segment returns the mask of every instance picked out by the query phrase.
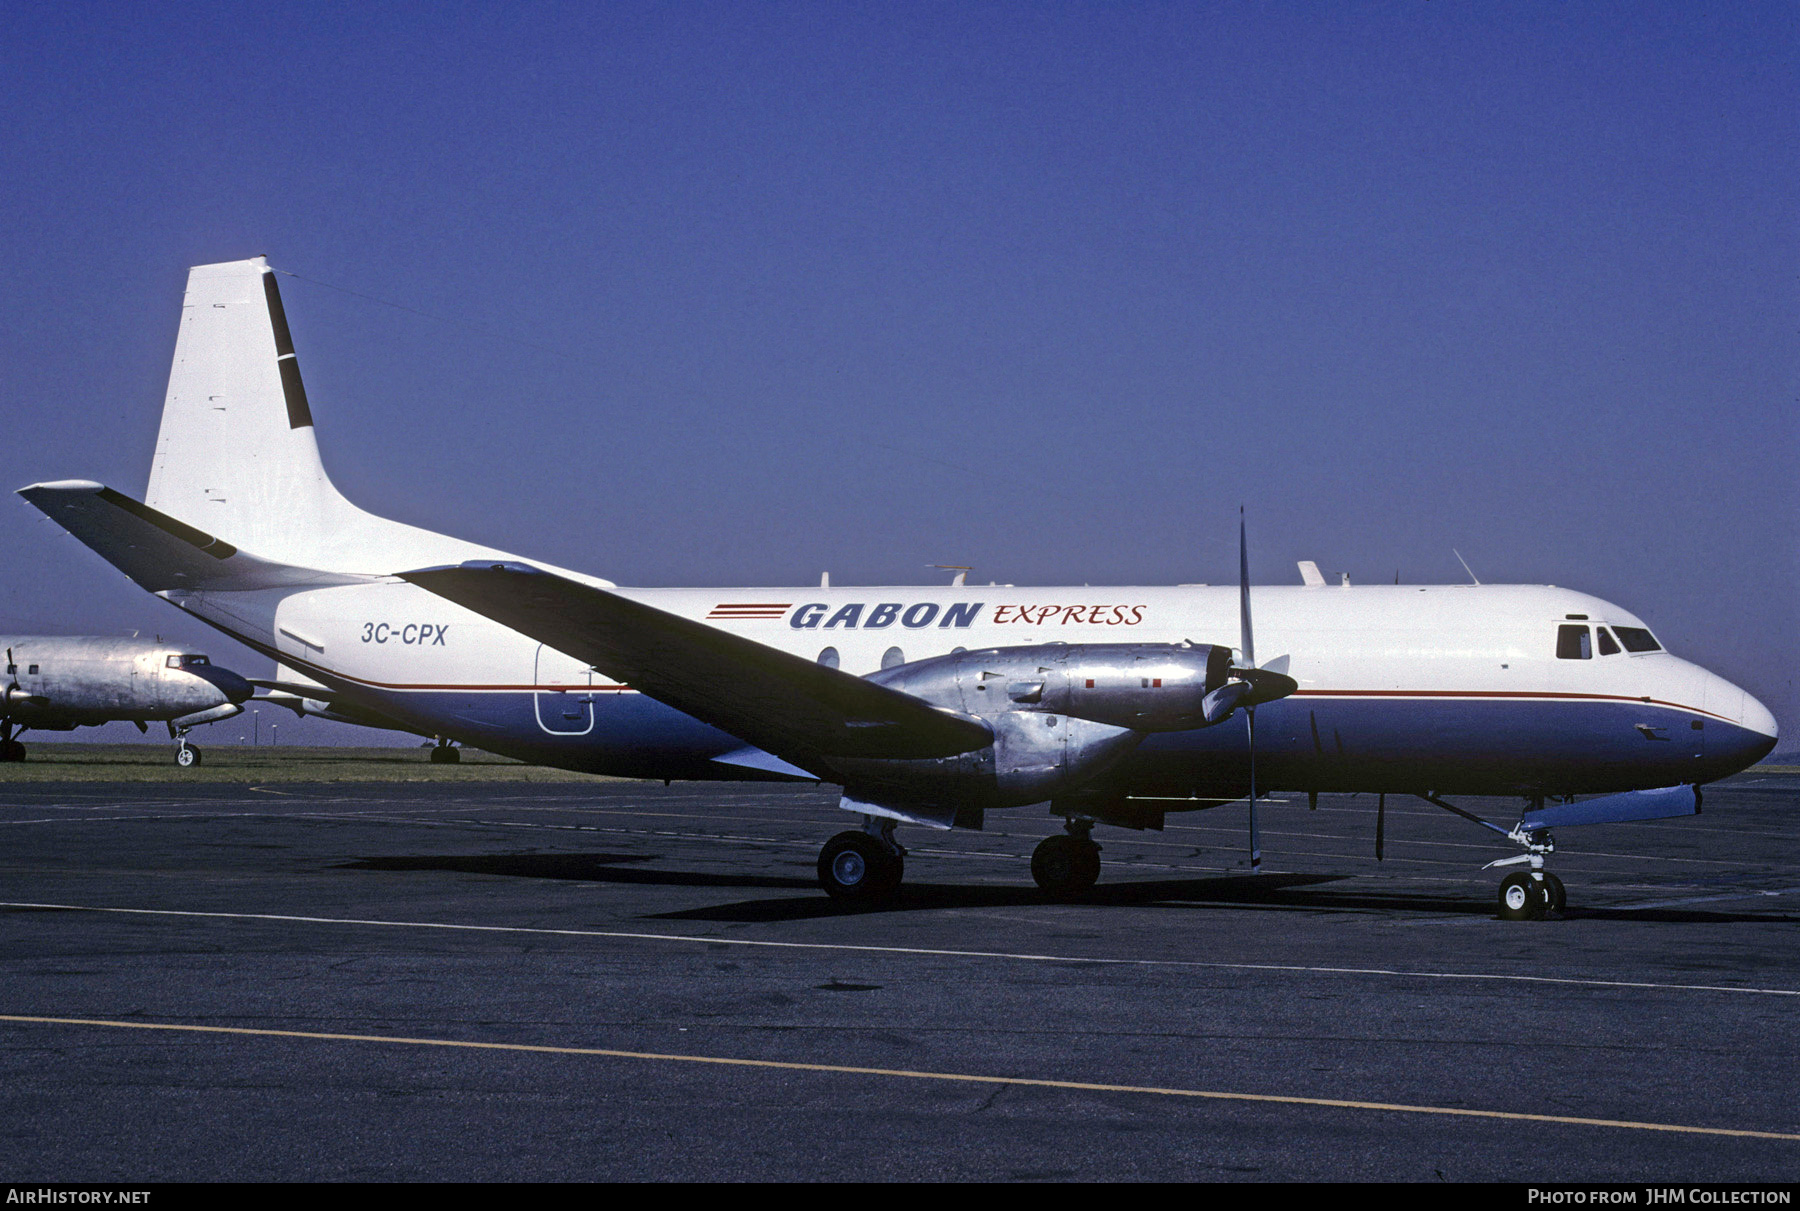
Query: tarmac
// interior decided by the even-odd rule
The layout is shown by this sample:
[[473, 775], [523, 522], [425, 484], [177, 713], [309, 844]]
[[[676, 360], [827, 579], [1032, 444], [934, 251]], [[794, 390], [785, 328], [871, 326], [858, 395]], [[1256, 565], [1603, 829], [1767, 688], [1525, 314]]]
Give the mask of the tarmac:
[[[1794, 1182], [1800, 1160], [1800, 774], [1752, 771], [1708, 788], [1702, 817], [1564, 830], [1551, 865], [1569, 887], [1565, 913], [1536, 923], [1495, 919], [1502, 839], [1416, 799], [1387, 801], [1385, 861], [1375, 861], [1373, 797], [1284, 798], [1262, 804], [1263, 873], [1248, 874], [1243, 805], [1172, 817], [1163, 833], [1101, 828], [1103, 880], [1082, 903], [1052, 903], [1031, 884], [1029, 853], [1059, 822], [1034, 810], [989, 814], [986, 832], [902, 830], [908, 877], [898, 900], [876, 910], [846, 911], [816, 887], [819, 844], [854, 823], [830, 788], [699, 784], [7, 784], [0, 787], [0, 1168], [9, 1182], [708, 1180]], [[1516, 801], [1459, 804], [1510, 824]]]

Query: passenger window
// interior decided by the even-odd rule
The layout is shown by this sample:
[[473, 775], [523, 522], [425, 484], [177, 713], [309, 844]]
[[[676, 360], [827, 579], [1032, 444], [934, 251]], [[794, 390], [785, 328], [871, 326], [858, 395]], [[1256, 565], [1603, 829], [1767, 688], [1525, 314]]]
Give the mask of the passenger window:
[[1635, 653], [1659, 651], [1663, 648], [1647, 629], [1631, 627], [1615, 626], [1614, 629], [1620, 642], [1627, 652]]
[[1610, 633], [1605, 627], [1596, 627], [1600, 655], [1607, 656], [1618, 653], [1620, 649]]
[[1563, 625], [1559, 627], [1556, 654], [1558, 659], [1588, 659], [1592, 658], [1591, 639], [1589, 628], [1583, 625]]
[[39, 664], [32, 664], [28, 666], [28, 675], [35, 675], [39, 674]]

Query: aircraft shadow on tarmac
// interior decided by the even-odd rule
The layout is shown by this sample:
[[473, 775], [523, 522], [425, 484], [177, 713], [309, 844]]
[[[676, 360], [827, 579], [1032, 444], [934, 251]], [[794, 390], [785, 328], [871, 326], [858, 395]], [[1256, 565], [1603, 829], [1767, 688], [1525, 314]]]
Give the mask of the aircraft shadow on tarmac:
[[[800, 920], [858, 913], [1035, 906], [1062, 902], [1029, 885], [905, 883], [893, 899], [876, 905], [848, 905], [829, 899], [811, 879], [750, 874], [645, 869], [635, 864], [656, 861], [661, 855], [566, 853], [554, 854], [386, 856], [341, 863], [339, 869], [394, 872], [429, 871], [671, 887], [707, 887], [797, 891], [803, 895], [740, 901], [648, 916], [652, 919], [748, 922]], [[1493, 900], [1440, 893], [1411, 893], [1331, 887], [1354, 877], [1340, 874], [1265, 874], [1102, 882], [1078, 901], [1085, 906], [1129, 906], [1180, 909], [1228, 908], [1301, 913], [1337, 912], [1392, 913], [1493, 917]], [[1788, 913], [1750, 913], [1674, 907], [1607, 908], [1572, 905], [1561, 915], [1566, 919], [1712, 924], [1737, 923], [1792, 923], [1798, 918]]]

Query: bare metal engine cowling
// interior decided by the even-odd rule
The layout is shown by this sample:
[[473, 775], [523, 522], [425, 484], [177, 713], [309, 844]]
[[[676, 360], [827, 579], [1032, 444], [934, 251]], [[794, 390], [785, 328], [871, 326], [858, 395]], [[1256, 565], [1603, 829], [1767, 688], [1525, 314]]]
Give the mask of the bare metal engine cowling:
[[884, 670], [868, 678], [958, 714], [982, 719], [993, 731], [994, 744], [980, 750], [934, 760], [840, 760], [847, 792], [875, 801], [930, 806], [973, 808], [1021, 806], [1071, 794], [1105, 774], [1152, 732], [1194, 729], [1209, 724], [1206, 696], [1225, 685], [1231, 674], [1230, 649], [1212, 644], [1054, 644], [962, 651]]

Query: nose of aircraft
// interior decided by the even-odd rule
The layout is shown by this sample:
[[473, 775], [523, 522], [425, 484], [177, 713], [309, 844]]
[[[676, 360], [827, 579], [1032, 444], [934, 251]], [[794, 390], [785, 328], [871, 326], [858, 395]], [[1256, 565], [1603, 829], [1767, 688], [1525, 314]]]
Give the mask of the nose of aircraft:
[[1736, 728], [1717, 729], [1725, 734], [1716, 739], [1709, 735], [1707, 755], [1736, 760], [1744, 767], [1760, 760], [1774, 749], [1779, 733], [1778, 724], [1773, 715], [1763, 704], [1741, 688], [1723, 678], [1709, 673], [1705, 696], [1707, 710], [1734, 720]]

